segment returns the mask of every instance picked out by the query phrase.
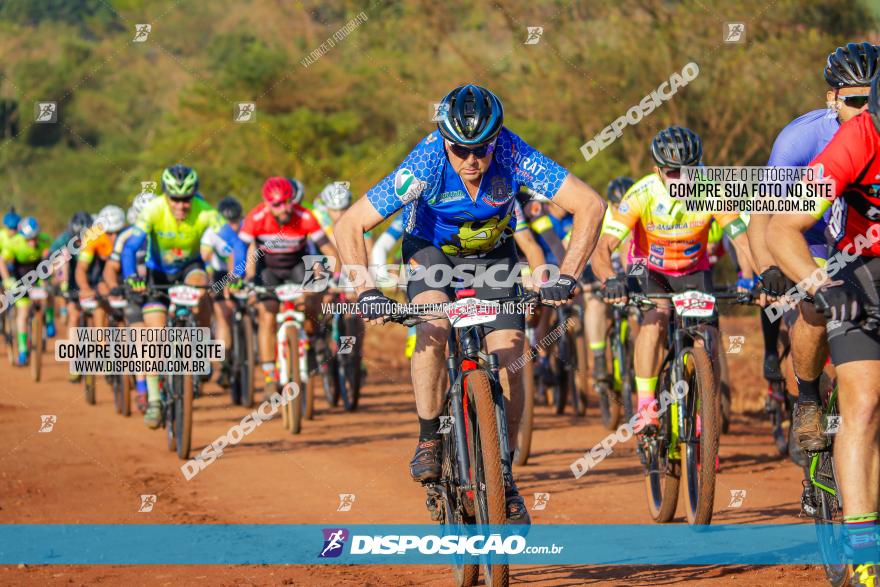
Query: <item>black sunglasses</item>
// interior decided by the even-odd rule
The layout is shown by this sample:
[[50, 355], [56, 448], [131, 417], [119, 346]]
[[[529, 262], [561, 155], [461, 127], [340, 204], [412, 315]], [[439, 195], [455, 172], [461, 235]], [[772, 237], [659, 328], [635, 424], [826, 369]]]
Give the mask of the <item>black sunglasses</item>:
[[870, 97], [869, 95], [851, 95], [847, 96], [838, 96], [838, 98], [844, 102], [847, 106], [858, 109], [862, 108], [868, 104]]
[[493, 147], [492, 143], [484, 144], [472, 149], [461, 145], [450, 143], [450, 149], [458, 158], [467, 159], [472, 154], [478, 159], [486, 156]]

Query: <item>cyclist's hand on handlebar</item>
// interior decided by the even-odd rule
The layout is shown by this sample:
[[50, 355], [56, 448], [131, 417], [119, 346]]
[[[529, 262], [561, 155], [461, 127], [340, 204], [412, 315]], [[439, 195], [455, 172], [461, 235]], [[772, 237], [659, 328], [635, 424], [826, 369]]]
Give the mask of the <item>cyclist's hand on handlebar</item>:
[[840, 322], [847, 321], [859, 321], [864, 313], [856, 291], [843, 286], [843, 281], [838, 280], [831, 282], [820, 287], [813, 296], [815, 308], [823, 313], [827, 320]]
[[563, 304], [569, 300], [573, 295], [577, 282], [576, 278], [565, 274], [561, 274], [554, 284], [543, 284], [540, 289], [540, 296], [542, 301], [549, 302], [554, 306]]
[[374, 323], [381, 323], [385, 321], [381, 320], [391, 311], [392, 306], [395, 302], [383, 294], [376, 288], [363, 291], [358, 297], [358, 313], [362, 315], [367, 322]]
[[615, 304], [620, 303], [626, 303], [628, 299], [628, 290], [626, 280], [626, 278], [612, 277], [604, 281], [601, 293], [606, 302]]
[[132, 275], [125, 280], [126, 284], [133, 292], [140, 293], [144, 292], [146, 289], [146, 285], [143, 279], [136, 275]]
[[244, 282], [242, 278], [238, 277], [237, 278], [233, 277], [229, 282], [227, 286], [230, 291], [235, 292], [241, 290], [244, 286]]
[[793, 284], [782, 272], [778, 266], [773, 265], [769, 267], [757, 277], [761, 288], [761, 291], [770, 296], [777, 297], [784, 295], [787, 290], [791, 288]]
[[736, 283], [737, 293], [751, 293], [755, 286], [756, 280], [754, 277], [750, 278], [746, 278], [741, 276], [737, 279]]

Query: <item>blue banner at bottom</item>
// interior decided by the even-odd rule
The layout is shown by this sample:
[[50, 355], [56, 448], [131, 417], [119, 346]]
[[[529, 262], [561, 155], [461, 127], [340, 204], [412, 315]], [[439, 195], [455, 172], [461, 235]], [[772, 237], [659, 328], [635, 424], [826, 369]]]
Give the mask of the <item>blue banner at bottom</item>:
[[492, 564], [694, 565], [735, 564], [764, 565], [791, 564], [841, 564], [879, 560], [874, 534], [848, 539], [840, 524], [742, 525], [695, 526], [675, 525], [536, 525], [529, 527], [506, 526], [366, 525], [0, 525], [0, 564], [451, 564], [458, 564], [491, 560]]

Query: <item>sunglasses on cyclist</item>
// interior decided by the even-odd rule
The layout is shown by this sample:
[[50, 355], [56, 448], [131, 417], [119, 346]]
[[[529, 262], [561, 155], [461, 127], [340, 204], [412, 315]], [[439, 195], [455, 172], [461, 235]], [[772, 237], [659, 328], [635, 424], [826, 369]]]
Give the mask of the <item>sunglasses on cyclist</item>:
[[869, 95], [854, 95], [842, 96], [842, 95], [837, 98], [844, 102], [848, 106], [852, 108], [859, 109], [865, 107], [868, 103], [870, 98]]
[[458, 157], [462, 159], [467, 159], [472, 154], [479, 159], [484, 158], [494, 150], [494, 142], [487, 143], [474, 148], [470, 148], [452, 143], [448, 143], [451, 151]]
[[662, 167], [661, 166], [660, 170], [663, 175], [672, 179], [676, 179], [680, 177], [681, 170], [680, 168]]

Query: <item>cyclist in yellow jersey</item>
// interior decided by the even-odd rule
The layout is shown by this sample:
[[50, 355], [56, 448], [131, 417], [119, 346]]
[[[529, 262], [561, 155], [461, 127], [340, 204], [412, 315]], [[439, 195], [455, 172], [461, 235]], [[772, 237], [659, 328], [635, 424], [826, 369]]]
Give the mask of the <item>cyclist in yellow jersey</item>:
[[37, 267], [40, 261], [48, 257], [51, 240], [47, 234], [41, 231], [38, 223], [34, 217], [26, 217], [20, 221], [17, 234], [8, 239], [0, 255], [0, 275], [8, 293], [25, 287], [25, 294], [14, 303], [17, 309], [16, 323], [18, 346], [18, 365], [25, 365], [28, 359], [27, 326], [29, 299], [26, 292], [33, 284], [33, 280], [29, 282], [24, 277], [31, 273], [35, 276]]
[[[698, 166], [702, 157], [702, 141], [696, 133], [685, 128], [673, 126], [658, 133], [652, 144], [652, 153], [656, 163], [654, 173], [637, 182], [627, 193], [617, 210], [606, 224], [592, 260], [597, 277], [604, 281], [604, 297], [610, 303], [626, 302], [630, 283], [618, 277], [611, 264], [611, 253], [631, 230], [635, 229], [632, 257], [645, 260], [645, 268], [640, 273], [640, 284], [631, 284], [647, 293], [675, 293], [688, 290], [713, 291], [707, 248], [710, 225], [713, 217], [729, 235], [743, 267], [744, 279], [753, 280], [753, 265], [746, 234], [746, 226], [737, 214], [687, 213], [681, 204], [672, 200], [666, 186], [679, 176], [681, 166]], [[643, 412], [657, 403], [654, 397], [658, 374], [666, 343], [666, 329], [672, 311], [668, 300], [655, 300], [657, 305], [644, 313], [644, 319], [635, 343], [634, 361], [637, 391], [639, 398], [638, 411]], [[646, 419], [646, 424], [657, 425], [656, 411], [650, 410]]]
[[[200, 245], [203, 234], [210, 226], [218, 230], [224, 223], [219, 213], [198, 193], [199, 181], [197, 173], [191, 168], [178, 164], [164, 170], [161, 182], [165, 197], [155, 199], [146, 204], [138, 218], [133, 233], [126, 241], [121, 260], [123, 277], [134, 292], [143, 294], [147, 289], [147, 284], [161, 286], [184, 284], [203, 287], [208, 285], [208, 278], [200, 252]], [[164, 290], [153, 290], [147, 294], [143, 306], [144, 322], [147, 327], [165, 327], [167, 323], [168, 296]], [[147, 375], [148, 400], [145, 422], [149, 428], [156, 428], [160, 425], [161, 409], [158, 375]], [[210, 296], [202, 295], [195, 313], [201, 327], [209, 326], [212, 313]], [[137, 275], [137, 251], [146, 242], [147, 244], [147, 281]]]

